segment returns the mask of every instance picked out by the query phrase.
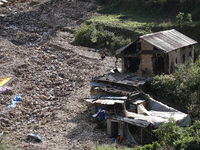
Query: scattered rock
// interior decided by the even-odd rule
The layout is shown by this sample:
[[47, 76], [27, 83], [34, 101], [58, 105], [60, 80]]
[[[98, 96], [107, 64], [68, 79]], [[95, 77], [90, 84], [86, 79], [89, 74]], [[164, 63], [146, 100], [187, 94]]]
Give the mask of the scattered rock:
[[[0, 95], [0, 119], [1, 128], [8, 127], [16, 138], [15, 142], [17, 146], [27, 145], [26, 141], [21, 139], [27, 136], [27, 133], [36, 133], [46, 140], [38, 144], [28, 143], [28, 149], [69, 149], [69, 145], [74, 149], [92, 149], [96, 140], [105, 138], [104, 132], [98, 130], [98, 134], [93, 132], [90, 127], [80, 122], [80, 120], [88, 120], [87, 114], [82, 113], [84, 109], [84, 101], [79, 100], [90, 96], [90, 79], [95, 76], [104, 74], [115, 67], [115, 58], [108, 56], [102, 61], [99, 60], [99, 55], [98, 50], [85, 47], [77, 46], [71, 44], [74, 40], [74, 31], [79, 28], [78, 19], [85, 19], [94, 15], [94, 14], [88, 10], [96, 8], [94, 4], [90, 5], [89, 3], [76, 0], [71, 1], [61, 0], [8, 0], [8, 4], [0, 9], [0, 78], [7, 77], [11, 77], [11, 80], [5, 86], [11, 87], [12, 92]], [[17, 95], [21, 95], [22, 99], [17, 103], [16, 107], [7, 109], [6, 107], [12, 102], [12, 98]], [[73, 141], [78, 138], [80, 141]]]

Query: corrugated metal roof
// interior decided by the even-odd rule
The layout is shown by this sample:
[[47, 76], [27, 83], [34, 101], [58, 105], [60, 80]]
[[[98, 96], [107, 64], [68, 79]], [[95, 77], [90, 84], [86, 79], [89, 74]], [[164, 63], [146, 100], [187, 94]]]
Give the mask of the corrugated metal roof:
[[151, 124], [152, 123], [150, 123], [146, 121], [136, 119], [132, 118], [124, 117], [115, 117], [111, 116], [113, 117], [107, 117], [108, 120], [116, 120], [129, 123], [130, 124], [131, 124], [141, 127], [145, 128]]
[[123, 85], [127, 85], [137, 87], [141, 85], [144, 85], [145, 84], [147, 80], [146, 79], [136, 75], [134, 77], [132, 74], [128, 74], [114, 73], [110, 73], [106, 74], [102, 75], [104, 76], [99, 76], [92, 78], [92, 81], [104, 82], [104, 83], [108, 82], [109, 83], [113, 83]]
[[194, 40], [179, 32], [174, 29], [170, 30], [169, 30], [153, 33], [141, 36], [138, 38], [142, 39], [147, 42], [160, 49], [166, 51], [164, 52], [169, 52], [173, 50], [187, 46], [192, 45], [197, 43], [198, 42]]
[[[139, 39], [142, 39], [147, 42], [151, 44], [161, 50], [166, 51], [164, 52], [169, 52], [177, 49], [180, 48], [187, 46], [192, 45], [197, 43], [198, 42], [194, 40], [179, 32], [174, 29], [169, 30], [163, 31], [162, 31], [154, 33], [144, 35], [139, 37]], [[122, 52], [137, 40], [136, 40], [121, 48], [116, 51], [116, 56], [119, 56], [121, 53]], [[143, 52], [142, 50], [141, 52]]]

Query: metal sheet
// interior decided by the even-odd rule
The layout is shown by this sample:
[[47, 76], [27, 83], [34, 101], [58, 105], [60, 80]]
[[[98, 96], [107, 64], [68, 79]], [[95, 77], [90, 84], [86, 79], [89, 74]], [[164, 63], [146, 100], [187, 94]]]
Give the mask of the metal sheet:
[[116, 51], [116, 56], [120, 56], [121, 53], [127, 48], [135, 42], [140, 39], [142, 39], [147, 42], [161, 50], [165, 51], [163, 52], [168, 52], [184, 47], [195, 44], [198, 42], [194, 40], [179, 32], [174, 29], [170, 30], [168, 30], [154, 33], [148, 34], [141, 36], [136, 40], [125, 46], [121, 48]]
[[85, 101], [92, 103], [97, 103], [105, 105], [114, 105], [115, 103], [122, 104], [124, 103], [124, 100], [112, 100], [106, 99], [102, 99], [92, 100], [88, 99]]
[[114, 73], [110, 73], [108, 74], [104, 74], [106, 75], [96, 77], [92, 79], [94, 81], [108, 83], [113, 83], [117, 84], [126, 85], [137, 87], [140, 85], [144, 85], [146, 83], [146, 79], [143, 78], [139, 76], [133, 76], [130, 74], [126, 74]]
[[144, 35], [145, 36], [140, 36], [140, 38], [156, 47], [167, 52], [169, 52], [173, 50], [195, 44], [198, 42], [194, 40], [179, 32], [173, 29], [171, 30], [163, 31], [150, 34]]

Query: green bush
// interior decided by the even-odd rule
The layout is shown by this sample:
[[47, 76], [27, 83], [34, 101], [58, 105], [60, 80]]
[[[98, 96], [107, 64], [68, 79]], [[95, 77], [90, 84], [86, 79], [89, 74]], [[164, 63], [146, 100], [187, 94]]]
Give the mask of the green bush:
[[171, 119], [170, 117], [169, 122], [167, 122], [161, 125], [158, 129], [154, 130], [155, 134], [159, 139], [163, 145], [166, 145], [173, 146], [174, 141], [176, 141], [180, 139], [182, 139], [183, 129], [176, 125], [176, 121], [172, 118]]
[[162, 75], [158, 76], [158, 75], [150, 79], [149, 81], [152, 88], [154, 90], [157, 92], [158, 96], [169, 101], [172, 101], [188, 108], [192, 105], [199, 105], [200, 100], [198, 94], [199, 96], [200, 90], [200, 66], [199, 68], [200, 56], [199, 59], [197, 59], [195, 63], [193, 63], [189, 60], [183, 65], [176, 65], [175, 68], [175, 73], [170, 75]]
[[83, 25], [79, 30], [75, 32], [75, 40], [77, 43], [78, 44], [84, 46], [98, 48], [107, 48], [112, 50], [116, 50], [130, 43], [132, 41], [129, 39], [127, 39], [122, 36], [117, 36], [112, 32], [105, 30], [101, 27], [97, 28], [95, 24], [91, 24], [89, 25]]
[[170, 146], [175, 148], [177, 150], [198, 150], [200, 146], [200, 133], [199, 135], [200, 127], [200, 121], [198, 120], [196, 120], [192, 126], [188, 127], [182, 128], [176, 125], [176, 122], [171, 118], [170, 117], [169, 122], [162, 124], [164, 125], [159, 126], [159, 128], [154, 131], [156, 135], [159, 139], [163, 146]]
[[142, 147], [137, 147], [133, 149], [135, 150], [158, 150], [156, 149], [161, 148], [161, 145], [156, 141], [154, 142], [151, 143], [153, 144], [148, 144]]

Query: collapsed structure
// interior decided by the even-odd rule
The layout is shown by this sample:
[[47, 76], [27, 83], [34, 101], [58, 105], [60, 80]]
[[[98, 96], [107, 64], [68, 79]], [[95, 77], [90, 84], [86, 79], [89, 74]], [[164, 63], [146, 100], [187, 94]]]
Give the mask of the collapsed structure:
[[110, 73], [102, 76], [96, 77], [92, 79], [91, 86], [91, 98], [85, 100], [93, 107], [91, 111], [92, 114], [98, 113], [99, 108], [105, 110], [106, 114], [107, 130], [107, 134], [111, 137], [116, 137], [120, 134], [124, 140], [128, 140], [130, 142], [144, 144], [152, 142], [153, 136], [152, 129], [158, 128], [163, 122], [167, 122], [170, 117], [174, 118], [179, 126], [186, 126], [191, 124], [190, 116], [175, 109], [161, 103], [155, 100], [148, 95], [144, 93], [141, 89], [145, 89], [146, 79], [142, 78], [139, 76], [128, 74], [114, 73]]

